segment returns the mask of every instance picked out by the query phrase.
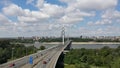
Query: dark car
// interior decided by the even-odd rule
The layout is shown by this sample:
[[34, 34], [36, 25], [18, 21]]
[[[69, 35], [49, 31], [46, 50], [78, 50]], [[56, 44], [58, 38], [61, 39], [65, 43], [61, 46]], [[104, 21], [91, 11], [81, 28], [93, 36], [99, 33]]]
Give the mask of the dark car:
[[47, 64], [47, 62], [45, 61], [43, 61], [43, 64]]

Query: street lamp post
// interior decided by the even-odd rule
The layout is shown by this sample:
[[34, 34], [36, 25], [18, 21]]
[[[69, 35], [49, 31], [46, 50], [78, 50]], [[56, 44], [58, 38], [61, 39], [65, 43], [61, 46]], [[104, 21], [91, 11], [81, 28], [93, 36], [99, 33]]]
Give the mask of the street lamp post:
[[26, 57], [27, 55], [27, 46], [26, 48]]
[[16, 48], [12, 48], [12, 60], [14, 60], [14, 56], [13, 58], [14, 54], [14, 49]]

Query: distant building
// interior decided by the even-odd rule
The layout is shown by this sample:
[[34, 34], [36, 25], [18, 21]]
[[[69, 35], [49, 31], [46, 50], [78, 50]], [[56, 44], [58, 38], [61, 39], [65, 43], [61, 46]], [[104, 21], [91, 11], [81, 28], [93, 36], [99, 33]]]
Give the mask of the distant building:
[[33, 40], [39, 40], [41, 38], [37, 36], [33, 36], [33, 38], [32, 36]]

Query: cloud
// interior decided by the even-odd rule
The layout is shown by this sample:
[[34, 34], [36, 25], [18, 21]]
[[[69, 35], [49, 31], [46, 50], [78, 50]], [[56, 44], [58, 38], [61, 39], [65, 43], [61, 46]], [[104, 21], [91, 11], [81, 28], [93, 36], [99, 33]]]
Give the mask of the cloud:
[[112, 20], [106, 19], [101, 19], [103, 20], [99, 20], [95, 22], [93, 22], [91, 21], [86, 24], [90, 25], [98, 25], [96, 26], [103, 25], [111, 25], [112, 24]]
[[[17, 5], [15, 4], [11, 4], [3, 8], [3, 13], [8, 16], [16, 16], [18, 19], [18, 21], [23, 22], [31, 22], [40, 21], [42, 19], [49, 18], [49, 15], [40, 11], [31, 11], [28, 9], [23, 9]], [[9, 10], [8, 11], [8, 9], [9, 9]]]
[[63, 6], [53, 5], [48, 3], [44, 3], [44, 6], [40, 9], [42, 12], [47, 14], [50, 15], [50, 16], [55, 18], [56, 17], [57, 18], [62, 16], [63, 14], [64, 16], [64, 12], [65, 8], [61, 7]]
[[[93, 26], [89, 26], [89, 28], [86, 28], [86, 27], [79, 27], [79, 30], [76, 30], [75, 29], [73, 30], [75, 34], [80, 34], [80, 35], [78, 35], [79, 37], [80, 35], [87, 36], [89, 35], [89, 36], [119, 36], [120, 33], [119, 31], [120, 30], [120, 27], [119, 26], [117, 27], [117, 26], [113, 26], [114, 25], [106, 26], [101, 28], [101, 27], [93, 27]], [[91, 27], [92, 29], [90, 29]], [[76, 36], [77, 36], [77, 35]]]
[[[23, 22], [28, 22], [26, 23], [31, 22], [37, 22], [35, 23], [39, 22], [37, 23], [41, 22], [45, 22], [46, 19], [46, 22], [50, 21], [51, 19], [54, 20], [50, 22], [56, 22], [69, 23], [75, 23], [83, 21], [85, 19], [82, 17], [88, 17], [93, 16], [96, 14], [92, 12], [87, 13], [89, 12], [80, 11], [79, 9], [77, 10], [72, 11], [68, 12], [67, 8], [62, 6], [60, 6], [53, 4], [48, 3], [43, 0], [37, 0], [36, 3], [35, 7], [37, 5], [38, 5], [37, 7], [41, 10], [35, 11], [31, 11], [28, 9], [23, 9], [19, 6], [15, 4], [11, 4], [3, 8], [3, 13], [8, 16], [17, 16], [18, 20], [18, 21]], [[30, 0], [26, 1], [30, 3], [34, 1], [32, 0], [32, 1]], [[9, 10], [7, 12], [7, 9], [11, 9]], [[39, 6], [39, 4], [41, 5], [43, 6]]]
[[65, 23], [76, 23], [80, 22], [84, 20], [84, 17], [91, 17], [95, 16], [95, 13], [93, 12], [88, 12], [77, 10], [74, 11], [65, 13], [65, 15], [59, 19], [60, 22]]
[[[2, 9], [4, 14], [10, 16], [19, 16], [23, 14], [24, 13], [22, 8], [14, 4], [11, 4], [7, 6]], [[9, 9], [9, 10], [8, 11], [8, 9]]]
[[0, 13], [0, 31], [1, 35], [0, 36], [9, 36], [9, 34], [13, 35], [11, 34], [15, 35], [17, 31], [15, 31], [15, 24], [17, 23], [13, 22], [4, 15]]
[[111, 9], [107, 10], [103, 13], [101, 17], [103, 18], [112, 19], [120, 19], [120, 11], [114, 10], [115, 9]]
[[98, 21], [92, 22], [93, 21], [88, 22], [88, 25], [107, 25], [116, 24], [116, 22], [119, 22], [120, 18], [120, 11], [118, 11], [114, 9], [110, 9], [103, 11], [101, 14], [101, 19], [97, 20]]
[[27, 0], [26, 3], [27, 4], [31, 4], [35, 1], [33, 0]]
[[59, 18], [59, 22], [64, 23], [75, 23], [78, 22], [76, 23], [83, 21], [83, 18], [79, 17], [81, 18], [76, 18], [65, 16], [63, 16], [60, 20]]
[[43, 8], [44, 2], [44, 0], [37, 0], [37, 2], [35, 6], [39, 8], [39, 10], [42, 6]]
[[[26, 5], [28, 5], [29, 4], [34, 7], [38, 9], [37, 10], [26, 8], [28, 9], [21, 8], [25, 5], [21, 6], [11, 2], [3, 7], [2, 10], [2, 12], [0, 14], [0, 29], [4, 29], [2, 31], [2, 32], [8, 34], [8, 33], [13, 36], [12, 34], [14, 34], [16, 36], [29, 36], [38, 35], [45, 36], [49, 35], [50, 36], [54, 35], [58, 36], [59, 33], [60, 35], [62, 25], [64, 25], [66, 28], [66, 32], [67, 30], [70, 34], [70, 36], [89, 35], [106, 35], [115, 34], [114, 32], [116, 32], [120, 29], [119, 27], [115, 27], [114, 22], [120, 22], [120, 12], [117, 10], [115, 8], [117, 4], [117, 0], [105, 0], [107, 1], [101, 0], [60, 0], [58, 1], [63, 2], [68, 5], [59, 5], [50, 3], [45, 0], [26, 0]], [[111, 26], [111, 28], [109, 27], [107, 26]], [[94, 19], [94, 20], [92, 19], [93, 17]], [[115, 30], [112, 29], [115, 28]], [[113, 32], [112, 31], [109, 30], [113, 30]], [[90, 26], [93, 25], [95, 26]], [[100, 18], [98, 17], [100, 16]], [[0, 31], [1, 34], [1, 30]], [[100, 15], [99, 14], [100, 12]]]
[[107, 1], [103, 0], [73, 0], [75, 1], [71, 0], [61, 0], [59, 1], [64, 2], [68, 4], [68, 9], [81, 9], [90, 10], [88, 9], [92, 10], [90, 9], [94, 10], [93, 9], [97, 10], [101, 10], [111, 8], [116, 6], [117, 4], [117, 0], [105, 0]]
[[40, 23], [41, 21], [49, 18], [49, 15], [46, 14], [38, 11], [32, 11], [30, 12], [26, 12], [26, 15], [24, 16], [18, 16], [18, 20], [21, 22], [28, 22], [26, 23], [32, 22], [36, 22]]
[[6, 25], [12, 24], [11, 21], [12, 20], [10, 20], [4, 15], [0, 13], [0, 24], [1, 26]]

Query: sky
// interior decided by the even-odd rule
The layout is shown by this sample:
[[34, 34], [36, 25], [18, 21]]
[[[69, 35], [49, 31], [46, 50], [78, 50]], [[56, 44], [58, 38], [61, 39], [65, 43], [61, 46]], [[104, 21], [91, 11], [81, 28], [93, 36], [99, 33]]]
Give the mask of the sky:
[[75, 36], [75, 37], [83, 35], [84, 36], [120, 36], [120, 0], [0, 0], [0, 37], [18, 37], [22, 36], [26, 37], [37, 36], [61, 36], [61, 32], [63, 25], [65, 28], [66, 37], [67, 36]]

